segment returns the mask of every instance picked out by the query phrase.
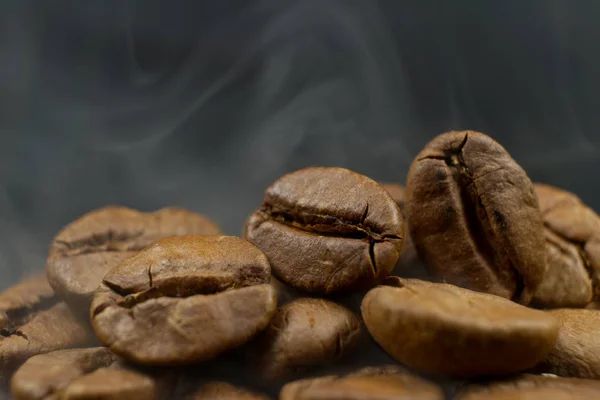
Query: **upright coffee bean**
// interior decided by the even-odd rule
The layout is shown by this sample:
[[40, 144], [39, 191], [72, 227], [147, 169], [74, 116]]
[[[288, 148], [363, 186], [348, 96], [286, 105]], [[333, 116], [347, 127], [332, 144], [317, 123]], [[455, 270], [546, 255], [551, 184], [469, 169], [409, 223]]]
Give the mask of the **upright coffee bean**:
[[561, 376], [600, 379], [600, 337], [598, 333], [600, 329], [600, 311], [596, 310], [574, 309], [556, 309], [547, 312], [559, 319], [560, 325], [558, 339], [553, 349], [544, 359], [537, 369], [541, 372], [549, 372]]
[[125, 359], [144, 365], [166, 365], [187, 364], [210, 359], [249, 340], [266, 327], [275, 313], [277, 301], [273, 287], [269, 284], [270, 266], [265, 256], [254, 246], [242, 239], [225, 236], [184, 236], [161, 239], [136, 255], [124, 261], [106, 275], [93, 300], [90, 313], [94, 330], [102, 342]]
[[523, 169], [513, 160], [503, 147], [487, 136], [478, 132], [466, 131], [445, 133], [435, 138], [418, 154], [410, 168], [407, 180], [407, 216], [409, 228], [415, 247], [434, 275], [443, 281], [474, 290], [498, 295], [527, 305], [541, 283], [545, 270], [545, 253], [542, 221], [533, 185]]
[[537, 364], [553, 347], [558, 334], [558, 320], [550, 314], [525, 307], [501, 297], [463, 289], [456, 286], [390, 277], [385, 282], [392, 286], [379, 286], [368, 292], [362, 302], [362, 313], [365, 324], [375, 341], [398, 361], [418, 371], [462, 378], [503, 375], [520, 372]]
[[564, 307], [583, 307], [591, 301], [594, 295], [598, 296], [600, 292], [597, 285], [598, 275], [600, 271], [600, 217], [573, 194], [551, 186], [537, 183], [535, 187], [538, 196], [543, 219], [546, 244], [547, 270], [543, 280], [534, 297], [534, 304], [538, 306], [555, 308]]
[[169, 207], [150, 213], [145, 213], [119, 206], [110, 206], [86, 214], [65, 227], [53, 240], [47, 262], [47, 273], [49, 282], [60, 297], [65, 300], [75, 312], [87, 313], [93, 295], [105, 274], [123, 260], [141, 250], [160, 238], [190, 234], [207, 235], [220, 234], [220, 229], [212, 221], [201, 215], [181, 208]]
[[340, 359], [350, 351], [359, 338], [361, 323], [357, 315], [344, 307], [333, 302], [322, 299], [302, 298], [285, 305], [280, 308], [267, 328], [258, 339], [258, 343], [252, 346], [257, 368], [263, 377], [269, 379], [284, 377], [311, 367], [328, 365]]
[[274, 275], [283, 282], [306, 292], [328, 294], [351, 291], [371, 286], [391, 272], [401, 252], [404, 233], [402, 216], [400, 210], [387, 191], [371, 179], [346, 169], [320, 167], [303, 169], [281, 177], [266, 190], [263, 205], [248, 219], [244, 236], [265, 253], [271, 263]]

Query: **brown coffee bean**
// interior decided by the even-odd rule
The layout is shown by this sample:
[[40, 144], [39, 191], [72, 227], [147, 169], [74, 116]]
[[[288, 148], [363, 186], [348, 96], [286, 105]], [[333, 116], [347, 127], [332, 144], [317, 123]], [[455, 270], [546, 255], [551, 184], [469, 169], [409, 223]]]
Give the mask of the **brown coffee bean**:
[[257, 367], [263, 377], [269, 379], [284, 377], [311, 367], [328, 365], [340, 359], [349, 352], [356, 343], [360, 333], [361, 322], [358, 316], [346, 308], [333, 302], [322, 299], [302, 298], [280, 307], [268, 327], [261, 335], [256, 345], [252, 345]]
[[149, 377], [131, 370], [110, 368], [101, 368], [80, 378], [69, 385], [60, 399], [71, 400], [81, 400], [85, 399], [94, 400], [98, 399], [107, 400], [119, 400], [123, 399], [132, 400], [153, 400], [157, 399], [155, 382]]
[[102, 347], [93, 348], [61, 350], [35, 356], [26, 361], [13, 376], [11, 382], [11, 389], [15, 400], [28, 400], [45, 399], [52, 396], [59, 398], [61, 393], [75, 380], [97, 369], [109, 366], [117, 361], [117, 357], [107, 349]]
[[243, 388], [237, 387], [225, 382], [209, 382], [200, 386], [193, 394], [186, 398], [186, 400], [267, 400], [271, 399], [267, 395], [251, 391]]
[[600, 311], [596, 310], [576, 309], [559, 309], [547, 311], [560, 320], [560, 327], [557, 341], [553, 349], [544, 359], [537, 369], [542, 372], [548, 372], [561, 376], [598, 379], [600, 375], [600, 338], [598, 334], [600, 330]]
[[296, 381], [286, 384], [281, 390], [279, 400], [393, 400], [400, 399], [429, 400], [441, 400], [445, 398], [443, 390], [437, 385], [399, 370], [395, 371], [389, 368], [385, 370], [373, 369], [369, 371], [361, 371], [341, 377], [331, 376]]
[[63, 399], [67, 400], [84, 399], [96, 400], [105, 399], [136, 399], [145, 400], [165, 397], [170, 398], [170, 388], [174, 383], [174, 375], [168, 372], [149, 372], [135, 371], [120, 361], [118, 357], [102, 346], [93, 348], [62, 350], [32, 357], [16, 372], [12, 379], [11, 387], [15, 400], [34, 400]]
[[141, 250], [157, 240], [166, 237], [190, 234], [207, 235], [219, 235], [221, 230], [213, 222], [201, 215], [184, 209], [173, 207], [164, 208], [151, 213], [145, 213], [121, 206], [110, 206], [87, 213], [64, 228], [53, 240], [47, 262], [47, 273], [50, 284], [61, 298], [65, 300], [74, 311], [87, 313], [94, 293], [106, 273], [125, 259]]
[[468, 290], [450, 285], [391, 277], [385, 282], [395, 286], [380, 286], [369, 291], [362, 301], [362, 313], [365, 324], [375, 341], [398, 361], [419, 371], [457, 377], [493, 376], [520, 372], [535, 365], [552, 349], [558, 334], [558, 322], [556, 318], [542, 311], [527, 308], [501, 297]]
[[591, 301], [594, 294], [594, 285], [598, 296], [597, 277], [600, 270], [600, 217], [573, 194], [551, 186], [537, 183], [535, 187], [538, 195], [545, 231], [547, 263], [548, 267], [543, 280], [534, 298], [535, 306], [555, 308], [564, 307], [583, 307]]
[[266, 257], [254, 246], [242, 239], [225, 236], [182, 236], [161, 239], [136, 255], [124, 261], [106, 275], [93, 300], [90, 312], [93, 327], [100, 340], [125, 359], [145, 365], [165, 365], [184, 364], [211, 359], [225, 351], [245, 343], [266, 327], [273, 316], [277, 306], [275, 291], [270, 284], [270, 267]]
[[275, 276], [283, 282], [306, 292], [328, 294], [351, 291], [371, 286], [390, 273], [399, 257], [402, 247], [404, 232], [401, 212], [389, 194], [377, 183], [366, 177], [346, 169], [320, 167], [303, 169], [281, 177], [266, 190], [263, 205], [249, 219], [246, 225], [245, 236], [265, 253], [271, 264]]
[[26, 318], [27, 322], [22, 325], [11, 328], [10, 332], [5, 331], [0, 339], [0, 378], [5, 379], [9, 378], [10, 374], [29, 358], [35, 355], [68, 348], [83, 347], [97, 342], [87, 325], [79, 321], [74, 317], [66, 303], [59, 303], [46, 310], [38, 311], [30, 318]]
[[503, 147], [487, 136], [477, 132], [465, 131], [445, 133], [435, 138], [418, 154], [409, 171], [406, 189], [406, 213], [411, 236], [416, 249], [433, 274], [443, 281], [463, 287], [512, 299], [527, 305], [541, 282], [546, 268], [542, 221], [533, 185], [523, 169], [513, 160]]
[[594, 380], [570, 378], [564, 378], [553, 376], [543, 376], [524, 374], [516, 378], [492, 382], [485, 384], [474, 384], [464, 387], [460, 391], [453, 399], [458, 400], [572, 400], [589, 399], [600, 398], [600, 382]]
[[52, 289], [48, 283], [45, 274], [38, 274], [25, 277], [24, 279], [0, 294], [0, 335], [5, 336], [30, 320], [39, 312], [47, 309], [55, 305], [58, 301]]

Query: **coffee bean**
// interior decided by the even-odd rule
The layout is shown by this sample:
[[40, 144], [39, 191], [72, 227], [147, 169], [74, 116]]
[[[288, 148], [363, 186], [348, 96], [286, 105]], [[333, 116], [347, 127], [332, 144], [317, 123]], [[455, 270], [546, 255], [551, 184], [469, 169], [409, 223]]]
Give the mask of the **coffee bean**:
[[52, 289], [48, 283], [45, 274], [39, 274], [26, 277], [21, 281], [0, 294], [0, 335], [6, 336], [15, 331], [18, 327], [23, 325], [33, 318], [39, 312], [48, 309], [57, 303], [58, 301]]
[[456, 400], [512, 400], [516, 399], [523, 400], [575, 400], [600, 398], [600, 382], [594, 380], [570, 378], [564, 378], [553, 376], [542, 376], [525, 374], [515, 378], [487, 383], [488, 384], [476, 384], [468, 385], [460, 390], [460, 392], [453, 398]]
[[166, 365], [185, 364], [211, 359], [225, 351], [247, 342], [268, 325], [276, 310], [277, 302], [274, 289], [269, 285], [270, 267], [266, 257], [254, 246], [242, 239], [225, 236], [182, 236], [161, 239], [136, 255], [124, 261], [106, 275], [93, 300], [90, 313], [93, 327], [100, 340], [125, 359], [144, 365]]
[[538, 196], [544, 225], [546, 243], [547, 269], [543, 281], [534, 297], [534, 306], [557, 308], [564, 307], [583, 307], [591, 301], [596, 287], [596, 295], [598, 295], [597, 275], [600, 270], [600, 217], [573, 194], [551, 186], [537, 183], [535, 187]]
[[600, 311], [596, 310], [574, 309], [559, 309], [547, 311], [560, 320], [560, 327], [557, 341], [553, 349], [544, 359], [537, 369], [542, 372], [548, 372], [561, 376], [599, 379], [600, 375], [600, 339], [598, 335], [600, 328]]
[[133, 370], [131, 366], [125, 364], [114, 354], [107, 349], [102, 347], [62, 350], [31, 357], [14, 375], [10, 384], [15, 400], [82, 399], [138, 399], [143, 400], [164, 398], [171, 399], [171, 393], [177, 376], [167, 371], [147, 371]]
[[404, 232], [401, 212], [389, 194], [379, 184], [364, 176], [345, 169], [320, 167], [303, 169], [281, 177], [266, 190], [263, 205], [248, 219], [244, 236], [265, 253], [269, 260], [276, 278], [300, 290], [312, 293], [329, 294], [353, 291], [371, 286], [389, 274], [393, 268], [401, 252]]
[[363, 371], [341, 377], [331, 376], [295, 381], [287, 384], [282, 388], [279, 399], [284, 400], [389, 400], [401, 399], [428, 400], [441, 400], [445, 398], [444, 393], [440, 387], [432, 383], [399, 370], [395, 371], [389, 368], [381, 371], [375, 368], [368, 371]]
[[45, 399], [52, 396], [59, 398], [61, 393], [74, 381], [82, 376], [100, 368], [107, 367], [117, 361], [117, 357], [107, 349], [102, 347], [93, 348], [61, 350], [35, 356], [27, 360], [12, 377], [11, 388], [14, 398], [28, 400]]
[[186, 397], [186, 400], [269, 400], [268, 396], [263, 394], [257, 393], [243, 388], [237, 387], [225, 382], [209, 382], [202, 385], [190, 396]]
[[375, 341], [398, 361], [421, 372], [461, 377], [493, 376], [520, 372], [535, 365], [552, 349], [558, 335], [558, 320], [545, 312], [524, 307], [501, 297], [463, 289], [455, 286], [391, 277], [385, 282], [392, 286], [380, 286], [368, 292], [362, 303], [362, 313], [365, 324]]
[[119, 206], [110, 206], [87, 213], [64, 228], [54, 239], [51, 245], [47, 263], [47, 273], [49, 282], [60, 297], [66, 301], [73, 310], [79, 313], [87, 313], [94, 293], [106, 273], [123, 260], [141, 250], [160, 238], [189, 234], [208, 235], [220, 234], [220, 229], [212, 221], [201, 215], [184, 209], [173, 207], [164, 208], [151, 213], [145, 213]]
[[156, 394], [157, 390], [155, 383], [151, 378], [134, 371], [125, 369], [107, 368], [101, 368], [78, 379], [70, 384], [66, 389], [61, 398], [67, 400], [94, 399], [118, 400], [122, 399], [133, 400], [154, 400], [158, 398]]
[[406, 213], [411, 236], [416, 249], [433, 274], [440, 280], [473, 290], [489, 293], [512, 299], [523, 304], [528, 304], [542, 280], [546, 268], [542, 220], [532, 183], [523, 170], [510, 156], [503, 147], [487, 136], [478, 132], [466, 131], [445, 133], [432, 140], [417, 156], [411, 166], [408, 174], [406, 190]]
[[0, 378], [5, 379], [9, 378], [11, 373], [30, 357], [35, 355], [68, 348], [83, 347], [96, 342], [88, 326], [74, 317], [66, 303], [59, 303], [46, 310], [36, 312], [22, 325], [11, 328], [11, 332], [5, 332], [0, 339]]
[[271, 379], [284, 377], [311, 367], [328, 365], [340, 359], [354, 347], [359, 337], [361, 324], [360, 319], [351, 311], [340, 305], [323, 299], [301, 298], [280, 307], [266, 330], [262, 333], [254, 347], [257, 368], [263, 378]]

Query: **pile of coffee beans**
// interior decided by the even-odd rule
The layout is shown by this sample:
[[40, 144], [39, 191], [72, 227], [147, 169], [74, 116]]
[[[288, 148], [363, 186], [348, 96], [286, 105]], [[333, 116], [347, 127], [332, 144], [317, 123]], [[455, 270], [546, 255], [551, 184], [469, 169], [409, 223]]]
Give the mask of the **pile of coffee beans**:
[[409, 399], [600, 399], [600, 218], [574, 194], [543, 184], [535, 184], [500, 144], [482, 133], [467, 131], [440, 134], [415, 157], [405, 183], [381, 183], [344, 168], [310, 167], [282, 176], [266, 189], [263, 202], [247, 219], [241, 237], [225, 236], [209, 218], [177, 207], [146, 213], [115, 205], [92, 211], [67, 225], [51, 242], [45, 275], [31, 276], [0, 294], [0, 382], [17, 399], [189, 399], [376, 400]]

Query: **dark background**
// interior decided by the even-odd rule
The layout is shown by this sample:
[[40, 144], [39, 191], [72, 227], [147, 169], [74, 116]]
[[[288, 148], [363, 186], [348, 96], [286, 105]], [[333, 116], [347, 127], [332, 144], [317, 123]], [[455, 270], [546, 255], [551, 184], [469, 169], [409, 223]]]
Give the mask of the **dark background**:
[[260, 203], [264, 188], [283, 173], [311, 164], [348, 167], [378, 180], [403, 182], [412, 157], [436, 134], [453, 129], [479, 129], [501, 142], [532, 177], [576, 192], [591, 206], [600, 211], [600, 133], [600, 52], [599, 0], [403, 1], [348, 0], [182, 1], [162, 0], [48, 1], [1, 1], [0, 34], [0, 286], [5, 287], [27, 271], [42, 270], [49, 241], [60, 228], [84, 212], [109, 204], [121, 204], [145, 210], [176, 204], [211, 216], [230, 234], [239, 234], [245, 217]]

